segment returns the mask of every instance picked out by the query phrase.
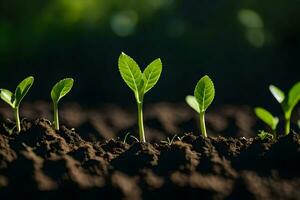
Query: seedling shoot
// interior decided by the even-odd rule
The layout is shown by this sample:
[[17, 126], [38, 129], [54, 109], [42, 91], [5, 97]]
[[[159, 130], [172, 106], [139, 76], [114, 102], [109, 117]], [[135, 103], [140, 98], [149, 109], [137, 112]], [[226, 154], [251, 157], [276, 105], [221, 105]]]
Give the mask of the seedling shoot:
[[255, 113], [257, 117], [270, 127], [270, 128], [272, 131], [274, 138], [278, 137], [276, 135], [276, 130], [279, 122], [279, 118], [274, 116], [268, 111], [265, 109], [260, 107], [256, 107], [255, 109]]
[[141, 70], [137, 63], [129, 56], [122, 52], [118, 60], [118, 65], [121, 76], [130, 89], [133, 91], [137, 105], [138, 117], [139, 136], [141, 142], [146, 142], [144, 130], [143, 119], [143, 112], [142, 108], [143, 106], [144, 96], [151, 88], [155, 86], [160, 77], [162, 70], [162, 64], [160, 58], [156, 59], [147, 66], [143, 72]]
[[288, 96], [286, 96], [284, 92], [277, 87], [273, 85], [270, 85], [269, 88], [270, 91], [274, 97], [281, 105], [282, 109], [284, 113], [285, 121], [285, 135], [288, 135], [290, 132], [290, 127], [291, 115], [293, 110], [299, 101], [300, 99], [300, 82], [298, 82], [291, 88], [288, 94]]
[[64, 79], [55, 84], [51, 92], [51, 96], [53, 103], [54, 120], [53, 124], [55, 129], [58, 130], [60, 129], [59, 121], [58, 104], [61, 99], [70, 92], [73, 86], [74, 82], [75, 81], [71, 78], [67, 78], [65, 79]]
[[190, 95], [186, 97], [186, 101], [188, 105], [194, 109], [195, 111], [199, 113], [200, 117], [200, 124], [201, 134], [205, 137], [207, 137], [207, 133], [205, 121], [205, 113], [208, 107], [210, 106], [214, 99], [215, 95], [215, 90], [214, 85], [211, 79], [206, 75], [199, 80], [195, 88], [194, 92], [194, 96]]
[[21, 82], [19, 84], [16, 89], [14, 93], [6, 89], [0, 89], [0, 96], [3, 101], [4, 101], [11, 106], [10, 107], [13, 109], [14, 116], [16, 123], [17, 132], [20, 132], [21, 130], [21, 125], [19, 113], [19, 107], [21, 102], [26, 95], [33, 84], [34, 80], [35, 79], [31, 76], [29, 76]]

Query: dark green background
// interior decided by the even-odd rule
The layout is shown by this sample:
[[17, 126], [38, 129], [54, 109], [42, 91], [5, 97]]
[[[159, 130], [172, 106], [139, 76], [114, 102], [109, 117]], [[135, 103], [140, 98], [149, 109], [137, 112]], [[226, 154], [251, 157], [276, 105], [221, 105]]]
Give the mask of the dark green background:
[[22, 1], [0, 1], [0, 87], [11, 88], [27, 75], [35, 75], [36, 82], [27, 100], [48, 99], [52, 84], [61, 78], [70, 76], [75, 78], [76, 82], [72, 95], [68, 96], [68, 101], [78, 101], [84, 105], [95, 105], [107, 102], [113, 102], [125, 105], [133, 101], [133, 95], [122, 81], [117, 68], [117, 59], [121, 50], [134, 57], [143, 69], [154, 58], [161, 57], [164, 66], [162, 77], [155, 88], [146, 97], [146, 101], [183, 101], [185, 96], [193, 92], [194, 85], [201, 76], [208, 74], [215, 81], [216, 91], [216, 104], [234, 103], [256, 105], [276, 105], [267, 88], [271, 82], [286, 90], [300, 78], [300, 0], [247, 0], [243, 1], [211, 0], [102, 0], [36, 0]]

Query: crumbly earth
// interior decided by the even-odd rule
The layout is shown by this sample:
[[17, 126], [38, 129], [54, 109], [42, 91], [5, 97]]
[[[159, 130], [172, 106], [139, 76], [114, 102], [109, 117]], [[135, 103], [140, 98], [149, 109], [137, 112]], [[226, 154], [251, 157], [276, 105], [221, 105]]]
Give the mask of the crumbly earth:
[[174, 140], [172, 144], [158, 143], [138, 143], [131, 139], [129, 144], [119, 140], [107, 140], [106, 142], [84, 139], [72, 129], [62, 127], [60, 131], [55, 131], [48, 120], [39, 119], [34, 121], [30, 120], [23, 120], [21, 133], [8, 135], [6, 128], [12, 125], [7, 123], [2, 125], [0, 131], [0, 193], [1, 199], [15, 199], [19, 198], [32, 199], [126, 199], [130, 200], [149, 199], [261, 199], [300, 199], [300, 135], [293, 133], [285, 137], [280, 137], [277, 141], [267, 140], [262, 141], [257, 138], [198, 137], [192, 134], [186, 134], [179, 140]]

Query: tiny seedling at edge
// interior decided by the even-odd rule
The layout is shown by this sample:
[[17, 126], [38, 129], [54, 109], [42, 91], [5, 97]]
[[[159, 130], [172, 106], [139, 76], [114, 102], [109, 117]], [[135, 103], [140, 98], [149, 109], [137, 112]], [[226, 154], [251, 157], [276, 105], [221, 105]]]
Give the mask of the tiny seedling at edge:
[[274, 85], [270, 85], [269, 88], [270, 91], [274, 97], [281, 105], [282, 109], [284, 113], [285, 121], [285, 135], [288, 135], [290, 132], [290, 127], [291, 115], [294, 108], [296, 106], [300, 99], [300, 82], [296, 83], [290, 90], [287, 97], [284, 92], [275, 86]]
[[143, 108], [144, 95], [156, 84], [160, 77], [162, 70], [162, 64], [159, 58], [153, 61], [147, 66], [143, 72], [141, 70], [137, 63], [129, 56], [122, 52], [118, 60], [118, 65], [121, 76], [125, 82], [128, 86], [133, 92], [136, 100], [138, 112], [138, 118], [139, 136], [141, 142], [146, 142], [144, 130], [143, 119], [143, 115], [142, 106]]
[[187, 104], [200, 114], [200, 124], [201, 132], [204, 137], [207, 137], [207, 134], [205, 122], [205, 112], [209, 106], [210, 106], [214, 99], [215, 95], [215, 90], [213, 82], [209, 77], [209, 76], [206, 75], [200, 79], [197, 84], [194, 91], [194, 96], [188, 95], [186, 99]]
[[254, 111], [255, 111], [256, 116], [271, 128], [274, 138], [277, 138], [276, 131], [279, 122], [279, 118], [274, 116], [268, 111], [265, 109], [260, 107], [256, 107]]
[[16, 89], [14, 93], [6, 89], [0, 89], [0, 98], [12, 107], [16, 123], [16, 125], [14, 128], [16, 127], [17, 128], [17, 132], [20, 132], [21, 130], [21, 126], [19, 112], [19, 107], [22, 100], [28, 92], [32, 85], [33, 85], [34, 79], [32, 76], [29, 76], [20, 83], [19, 84]]
[[53, 103], [54, 121], [54, 128], [57, 130], [59, 130], [59, 119], [58, 108], [58, 104], [61, 99], [62, 98], [70, 92], [73, 86], [74, 82], [75, 81], [71, 78], [68, 78], [64, 79], [55, 84], [51, 92], [51, 96]]

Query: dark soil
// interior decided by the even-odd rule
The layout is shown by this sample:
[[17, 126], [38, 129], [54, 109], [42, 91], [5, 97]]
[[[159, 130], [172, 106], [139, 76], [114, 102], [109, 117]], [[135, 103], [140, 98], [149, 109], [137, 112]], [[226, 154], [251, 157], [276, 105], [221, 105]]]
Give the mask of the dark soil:
[[[171, 144], [167, 144], [159, 142], [139, 143], [128, 139], [129, 144], [119, 139], [100, 140], [77, 133], [78, 129], [69, 129], [63, 126], [60, 131], [55, 131], [48, 120], [40, 119], [36, 120], [23, 120], [21, 134], [8, 135], [5, 128], [14, 125], [10, 123], [3, 124], [0, 128], [0, 199], [54, 199], [126, 199], [130, 200], [143, 199], [241, 199], [300, 199], [300, 135], [292, 133], [275, 141], [267, 140], [262, 141], [257, 138], [233, 137], [213, 137], [205, 138], [191, 134], [185, 134], [181, 141], [177, 139]], [[151, 135], [151, 131], [147, 130], [147, 136]]]

